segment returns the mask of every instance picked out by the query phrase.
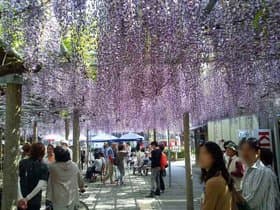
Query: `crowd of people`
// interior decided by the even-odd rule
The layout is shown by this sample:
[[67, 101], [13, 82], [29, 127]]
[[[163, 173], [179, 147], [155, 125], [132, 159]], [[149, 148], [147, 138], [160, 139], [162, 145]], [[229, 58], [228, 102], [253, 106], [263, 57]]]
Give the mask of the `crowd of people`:
[[[42, 199], [42, 191], [46, 189], [46, 210], [74, 210], [79, 201], [79, 192], [85, 192], [83, 179], [81, 172], [83, 170], [86, 159], [85, 151], [81, 151], [80, 169], [77, 164], [72, 161], [72, 151], [68, 146], [67, 141], [62, 141], [60, 146], [47, 145], [46, 150], [44, 144], [40, 143], [28, 144], [23, 145], [22, 150], [22, 159], [19, 164], [18, 193], [18, 210], [40, 210]], [[151, 192], [149, 198], [164, 192], [165, 188], [164, 182], [165, 170], [167, 166], [167, 158], [164, 152], [164, 145], [158, 145], [157, 142], [153, 142], [145, 147], [142, 143], [138, 143], [136, 147], [132, 149], [129, 143], [105, 143], [103, 148], [94, 152], [94, 159], [86, 172], [86, 178], [90, 181], [96, 181], [97, 175], [105, 185], [108, 179], [113, 184], [124, 185], [125, 181], [124, 179], [126, 168], [131, 169], [131, 167], [142, 175], [143, 172], [147, 173], [147, 169], [151, 171]]]
[[[201, 179], [205, 186], [202, 198], [201, 207], [202, 210], [279, 210], [280, 204], [280, 195], [276, 176], [273, 171], [271, 154], [267, 151], [260, 148], [259, 142], [255, 137], [241, 140], [238, 146], [232, 141], [224, 142], [224, 152], [219, 145], [213, 142], [205, 142], [200, 146], [199, 157], [199, 162], [201, 169]], [[84, 192], [84, 184], [82, 174], [77, 164], [71, 161], [72, 152], [65, 141], [59, 146], [48, 145], [45, 152], [45, 145], [41, 143], [27, 144], [22, 147], [22, 159], [19, 165], [18, 200], [18, 208], [24, 210], [39, 210], [41, 206], [42, 194], [42, 189], [47, 189], [46, 204], [48, 210], [74, 210], [79, 200], [79, 192]], [[160, 196], [165, 190], [164, 178], [166, 175], [166, 169], [168, 166], [167, 157], [164, 152], [165, 146], [153, 141], [150, 145], [145, 146], [139, 142], [135, 148], [131, 148], [130, 143], [105, 143], [103, 148], [94, 152], [94, 159], [87, 170], [86, 177], [89, 181], [96, 181], [98, 176], [104, 185], [108, 181], [112, 184], [120, 185], [121, 186], [125, 184], [125, 176], [126, 168], [130, 169], [133, 168], [133, 173], [138, 172], [140, 176], [150, 170], [151, 176], [151, 189], [150, 194], [146, 197]], [[83, 164], [87, 161], [85, 152], [81, 151], [81, 164], [80, 168], [83, 169]]]
[[[164, 151], [164, 146], [160, 144], [160, 150], [156, 142], [153, 142], [151, 145], [145, 146], [141, 143], [138, 143], [135, 148], [132, 148], [129, 143], [105, 143], [103, 148], [95, 151], [94, 156], [94, 160], [92, 164], [88, 169], [86, 174], [86, 178], [90, 181], [95, 181], [99, 176], [104, 185], [108, 180], [111, 184], [124, 185], [125, 168], [132, 169], [134, 176], [138, 171], [138, 174], [143, 175], [143, 174], [148, 175], [148, 172], [151, 171], [152, 183], [159, 183], [160, 187], [156, 187], [153, 194], [160, 194], [160, 190], [163, 192], [165, 190], [163, 177], [165, 176], [165, 167], [167, 167], [167, 158], [163, 151]], [[155, 172], [158, 166], [160, 167], [159, 173]], [[154, 154], [156, 150], [161, 151], [156, 154]], [[163, 165], [161, 168], [161, 164]]]
[[31, 145], [25, 144], [23, 147], [22, 159], [19, 164], [18, 193], [18, 209], [23, 210], [40, 210], [42, 198], [42, 190], [47, 189], [46, 208], [50, 210], [74, 210], [79, 200], [79, 192], [85, 192], [83, 179], [77, 164], [71, 161], [71, 156], [70, 149], [62, 142], [61, 146], [54, 147], [53, 145], [47, 145], [47, 153], [45, 153], [45, 145], [41, 143], [35, 143]]
[[[248, 138], [240, 141], [239, 145], [237, 145], [231, 141], [225, 142], [224, 146], [225, 152], [223, 152], [219, 145], [213, 142], [205, 142], [200, 146], [199, 159], [199, 163], [202, 170], [201, 180], [205, 184], [204, 191], [202, 198], [202, 210], [278, 210], [280, 206], [280, 195], [276, 176], [269, 164], [265, 165], [261, 159], [263, 157], [261, 148], [257, 139], [253, 138]], [[267, 163], [272, 161], [263, 161]]]

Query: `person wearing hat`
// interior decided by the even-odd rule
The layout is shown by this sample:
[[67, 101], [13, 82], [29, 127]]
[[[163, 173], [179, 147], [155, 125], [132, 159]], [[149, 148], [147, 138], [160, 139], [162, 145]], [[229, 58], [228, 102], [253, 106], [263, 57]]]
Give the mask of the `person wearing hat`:
[[228, 171], [232, 177], [234, 181], [235, 185], [235, 189], [238, 191], [241, 191], [242, 177], [243, 179], [245, 169], [239, 157], [238, 156], [238, 146], [232, 141], [229, 142], [229, 143], [225, 145], [226, 153], [226, 154], [228, 157], [226, 164]]

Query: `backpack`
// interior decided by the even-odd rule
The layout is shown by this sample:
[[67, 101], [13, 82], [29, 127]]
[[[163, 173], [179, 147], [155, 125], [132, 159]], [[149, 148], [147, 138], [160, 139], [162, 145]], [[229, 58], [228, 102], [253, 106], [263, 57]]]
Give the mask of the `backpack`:
[[168, 167], [167, 157], [165, 153], [162, 152], [161, 158], [160, 161], [160, 165], [162, 169], [164, 169]]

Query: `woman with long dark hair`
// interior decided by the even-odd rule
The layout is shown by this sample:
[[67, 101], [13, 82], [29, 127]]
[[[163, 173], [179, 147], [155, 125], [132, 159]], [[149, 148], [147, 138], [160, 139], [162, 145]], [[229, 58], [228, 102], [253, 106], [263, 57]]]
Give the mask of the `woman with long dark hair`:
[[207, 142], [202, 144], [200, 148], [199, 158], [199, 162], [202, 172], [201, 180], [205, 183], [205, 188], [204, 195], [202, 201], [202, 210], [233, 210], [232, 191], [234, 190], [234, 186], [233, 181], [229, 174], [225, 164], [223, 156], [223, 152], [217, 144], [213, 142]]

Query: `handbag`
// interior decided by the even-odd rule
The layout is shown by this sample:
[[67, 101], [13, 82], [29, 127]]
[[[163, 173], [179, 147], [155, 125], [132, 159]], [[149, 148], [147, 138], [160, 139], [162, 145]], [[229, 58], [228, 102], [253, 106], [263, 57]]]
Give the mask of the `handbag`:
[[247, 202], [243, 197], [240, 192], [237, 192], [236, 189], [233, 189], [232, 194], [233, 199], [233, 203], [234, 203], [237, 210], [251, 210], [251, 209]]

